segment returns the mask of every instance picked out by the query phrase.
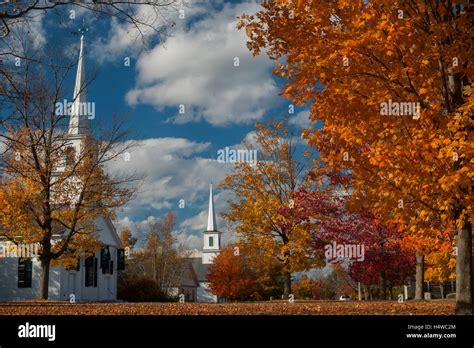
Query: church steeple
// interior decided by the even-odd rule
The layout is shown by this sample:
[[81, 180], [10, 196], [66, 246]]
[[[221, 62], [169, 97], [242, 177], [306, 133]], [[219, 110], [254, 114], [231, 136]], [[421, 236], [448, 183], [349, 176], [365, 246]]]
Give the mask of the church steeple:
[[84, 35], [81, 35], [79, 57], [76, 76], [75, 86], [73, 96], [71, 113], [70, 117], [68, 134], [73, 135], [81, 135], [87, 133], [89, 129], [89, 121], [87, 113], [86, 101], [85, 84], [86, 83], [85, 78], [84, 49]]
[[210, 187], [209, 203], [208, 214], [208, 218], [207, 231], [217, 231], [216, 217], [215, 214], [213, 198], [213, 187], [211, 182]]
[[221, 243], [220, 238], [221, 232], [218, 231], [217, 228], [216, 218], [214, 206], [213, 195], [212, 182], [210, 185], [209, 203], [208, 212], [208, 218], [207, 229], [203, 232], [204, 236], [202, 255], [202, 264], [212, 264], [214, 257], [220, 253], [220, 249]]

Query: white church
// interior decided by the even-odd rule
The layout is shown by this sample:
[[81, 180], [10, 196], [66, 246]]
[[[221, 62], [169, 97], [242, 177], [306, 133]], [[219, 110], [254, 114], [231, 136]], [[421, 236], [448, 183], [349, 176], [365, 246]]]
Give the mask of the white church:
[[214, 295], [210, 289], [208, 279], [208, 274], [210, 266], [213, 262], [215, 257], [221, 252], [221, 232], [218, 231], [217, 227], [212, 184], [210, 186], [208, 213], [207, 229], [203, 233], [203, 246], [200, 257], [192, 257], [186, 258], [186, 269], [181, 278], [180, 283], [176, 288], [172, 289], [171, 293], [176, 296], [183, 293], [185, 300], [189, 302], [219, 302], [222, 300], [218, 296]]
[[[94, 256], [80, 260], [77, 268], [68, 270], [61, 266], [51, 267], [49, 283], [49, 300], [99, 301], [116, 300], [117, 296], [117, 271], [124, 268], [124, 254], [119, 237], [110, 219], [105, 217], [101, 217], [96, 220], [97, 232], [97, 237], [103, 244], [103, 248], [96, 251]], [[15, 301], [35, 299], [39, 297], [41, 265], [37, 257], [17, 257], [22, 254], [12, 249], [13, 245], [4, 240], [0, 239], [0, 301]], [[84, 90], [85, 82], [84, 51], [84, 37], [81, 36], [79, 57], [73, 99], [73, 106], [69, 121], [68, 138], [75, 153], [80, 153], [82, 144], [86, 136], [90, 132], [88, 115], [84, 114], [81, 104], [86, 102], [86, 95]]]

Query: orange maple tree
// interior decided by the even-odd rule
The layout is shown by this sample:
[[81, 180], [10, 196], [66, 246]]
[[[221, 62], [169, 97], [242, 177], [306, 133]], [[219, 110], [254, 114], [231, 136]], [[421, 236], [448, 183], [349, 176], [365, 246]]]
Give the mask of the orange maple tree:
[[255, 285], [255, 277], [253, 273], [246, 265], [243, 255], [234, 252], [234, 246], [229, 246], [222, 249], [221, 253], [216, 257], [210, 268], [208, 278], [213, 293], [226, 299], [231, 301], [238, 300], [247, 300], [254, 291]]
[[280, 296], [282, 291], [282, 265], [272, 257], [267, 256], [263, 250], [253, 245], [240, 241], [237, 243], [226, 247], [215, 259], [209, 270], [208, 277], [212, 291], [217, 295], [229, 300], [258, 300], [267, 299]]

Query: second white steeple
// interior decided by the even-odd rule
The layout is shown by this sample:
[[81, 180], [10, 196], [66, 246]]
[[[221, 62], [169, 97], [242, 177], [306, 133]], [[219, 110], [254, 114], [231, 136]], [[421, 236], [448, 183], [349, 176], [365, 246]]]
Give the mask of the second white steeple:
[[204, 236], [203, 235], [204, 240], [202, 254], [202, 264], [213, 264], [213, 258], [219, 254], [221, 246], [220, 235], [222, 234], [217, 229], [216, 217], [215, 212], [213, 197], [213, 193], [212, 182], [210, 185], [209, 203], [208, 212], [208, 217], [207, 230], [203, 232]]

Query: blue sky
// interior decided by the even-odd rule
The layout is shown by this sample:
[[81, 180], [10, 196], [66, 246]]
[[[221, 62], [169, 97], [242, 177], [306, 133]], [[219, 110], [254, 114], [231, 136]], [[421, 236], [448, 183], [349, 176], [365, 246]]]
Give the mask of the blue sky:
[[[165, 40], [145, 29], [145, 34], [151, 45], [144, 47], [141, 41], [134, 40], [136, 32], [129, 25], [109, 19], [97, 19], [88, 12], [77, 11], [73, 20], [67, 17], [59, 22], [55, 16], [38, 15], [32, 25], [38, 47], [65, 50], [71, 59], [77, 59], [79, 42], [77, 31], [84, 22], [88, 29], [86, 36], [86, 64], [88, 72], [97, 71], [98, 75], [87, 91], [88, 100], [96, 103], [96, 118], [106, 124], [114, 112], [126, 117], [133, 133], [129, 136], [141, 145], [130, 154], [130, 161], [119, 161], [112, 166], [112, 170], [135, 170], [148, 175], [137, 198], [118, 213], [116, 224], [120, 227], [141, 224], [172, 211], [177, 215], [178, 240], [191, 249], [200, 249], [202, 241], [200, 232], [206, 228], [209, 182], [219, 183], [232, 169], [232, 164], [217, 163], [217, 151], [226, 147], [240, 147], [244, 139], [252, 140], [253, 122], [288, 116], [295, 127], [307, 125], [308, 110], [296, 108], [295, 113], [288, 115], [289, 101], [278, 96], [283, 82], [275, 77], [271, 70], [275, 63], [263, 55], [256, 58], [252, 57], [246, 46], [245, 32], [235, 29], [236, 17], [243, 13], [255, 13], [260, 7], [257, 1], [199, 1], [188, 7], [180, 8], [185, 12], [174, 10], [166, 13], [166, 19], [176, 23]], [[215, 200], [217, 214], [225, 210], [230, 193], [215, 189]], [[221, 230], [227, 231], [224, 221], [218, 216], [218, 225]], [[223, 235], [224, 242], [234, 238], [230, 232]], [[178, 208], [180, 198], [185, 200], [185, 209]], [[128, 56], [131, 63], [129, 67], [123, 65]], [[179, 113], [180, 104], [185, 106], [184, 114]], [[236, 56], [239, 60], [239, 66], [234, 66]], [[73, 76], [71, 76], [71, 95], [73, 87]], [[139, 13], [145, 16], [147, 9]], [[178, 18], [184, 13], [185, 18]]]

